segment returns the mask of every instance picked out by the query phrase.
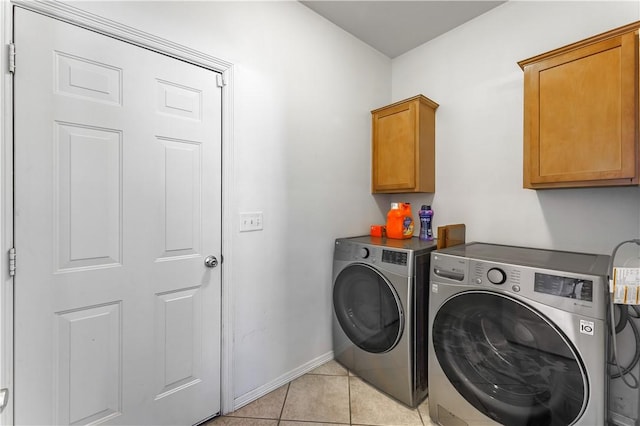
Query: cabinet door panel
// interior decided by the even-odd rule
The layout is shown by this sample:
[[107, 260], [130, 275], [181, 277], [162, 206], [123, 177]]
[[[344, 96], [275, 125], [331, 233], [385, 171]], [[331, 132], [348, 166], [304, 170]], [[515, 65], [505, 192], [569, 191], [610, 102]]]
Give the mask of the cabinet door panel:
[[[622, 168], [621, 152], [619, 148], [621, 137], [621, 102], [620, 49], [611, 49], [595, 55], [591, 55], [569, 63], [542, 71], [539, 76], [540, 116], [539, 167], [540, 181], [559, 175], [572, 175], [590, 173], [616, 172]], [[610, 141], [607, 145], [602, 141]]]
[[435, 192], [435, 114], [438, 104], [422, 95], [413, 97], [372, 111], [372, 193], [408, 193]]
[[376, 130], [378, 143], [374, 148], [374, 163], [378, 165], [374, 170], [374, 186], [380, 190], [389, 190], [412, 189], [416, 186], [415, 151], [416, 147], [415, 132], [415, 104], [408, 104], [390, 110], [376, 117]]
[[525, 69], [525, 106], [524, 187], [552, 187], [591, 186], [632, 184], [637, 182], [638, 161], [636, 154], [637, 134], [638, 52], [637, 31], [624, 34], [580, 47], [529, 65]]

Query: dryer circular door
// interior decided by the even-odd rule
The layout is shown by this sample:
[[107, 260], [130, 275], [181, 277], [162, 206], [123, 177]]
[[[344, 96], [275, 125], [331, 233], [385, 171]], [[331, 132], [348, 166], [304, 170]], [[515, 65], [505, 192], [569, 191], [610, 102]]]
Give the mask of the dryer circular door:
[[336, 317], [342, 329], [349, 339], [362, 350], [373, 353], [381, 353], [386, 352], [394, 348], [400, 339], [404, 328], [404, 315], [401, 303], [395, 290], [390, 282], [377, 270], [365, 264], [354, 263], [343, 269], [338, 275], [334, 283], [333, 294], [333, 301]]
[[462, 396], [480, 412], [500, 423], [512, 426], [537, 425], [569, 425], [579, 418], [586, 406], [589, 390], [588, 381], [583, 365], [573, 345], [559, 329], [539, 312], [514, 298], [497, 293], [478, 291], [468, 291], [452, 296], [438, 309], [433, 322], [433, 348], [440, 366], [451, 383]]

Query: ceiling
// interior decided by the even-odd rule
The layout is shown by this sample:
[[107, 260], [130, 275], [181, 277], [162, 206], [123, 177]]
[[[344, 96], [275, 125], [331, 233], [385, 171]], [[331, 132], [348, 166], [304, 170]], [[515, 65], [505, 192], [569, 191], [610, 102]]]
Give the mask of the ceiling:
[[478, 16], [505, 2], [480, 0], [462, 1], [456, 0], [442, 1], [428, 0], [398, 1], [320, 0], [318, 1], [300, 1], [301, 3], [390, 58], [394, 58]]

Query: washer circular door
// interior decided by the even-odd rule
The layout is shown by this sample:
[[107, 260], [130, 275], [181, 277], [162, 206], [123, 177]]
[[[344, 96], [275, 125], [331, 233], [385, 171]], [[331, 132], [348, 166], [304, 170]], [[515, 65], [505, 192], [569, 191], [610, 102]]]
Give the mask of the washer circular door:
[[334, 310], [338, 321], [343, 331], [352, 342], [365, 351], [373, 353], [381, 353], [386, 352], [394, 348], [402, 335], [404, 324], [404, 315], [401, 303], [395, 290], [389, 281], [377, 270], [365, 264], [354, 263], [343, 269], [336, 278], [333, 290], [333, 298]]
[[512, 426], [539, 425], [566, 426], [574, 423], [584, 410], [588, 397], [588, 381], [584, 367], [573, 345], [562, 332], [541, 314], [520, 301], [502, 294], [479, 291], [470, 291], [460, 293], [448, 299], [438, 310], [433, 323], [433, 347], [438, 361], [446, 376], [459, 393], [480, 412], [500, 423]]

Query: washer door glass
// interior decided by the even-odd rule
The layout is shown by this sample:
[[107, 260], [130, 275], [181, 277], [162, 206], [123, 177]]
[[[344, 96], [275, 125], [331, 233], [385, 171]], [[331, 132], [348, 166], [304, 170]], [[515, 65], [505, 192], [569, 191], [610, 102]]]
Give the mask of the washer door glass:
[[588, 395], [588, 384], [584, 368], [573, 346], [562, 332], [538, 312], [513, 298], [495, 293], [471, 291], [458, 294], [445, 302], [436, 314], [433, 325], [433, 346], [439, 363], [449, 380], [462, 396], [477, 409], [499, 423], [512, 426], [537, 425], [565, 426], [573, 423], [583, 411]]
[[353, 264], [348, 266], [339, 273], [334, 283], [333, 300], [335, 313], [342, 329], [352, 342], [365, 351], [373, 353], [381, 353], [391, 350], [397, 343], [402, 335], [404, 320], [403, 310], [396, 292], [386, 278], [373, 268], [363, 264]]

